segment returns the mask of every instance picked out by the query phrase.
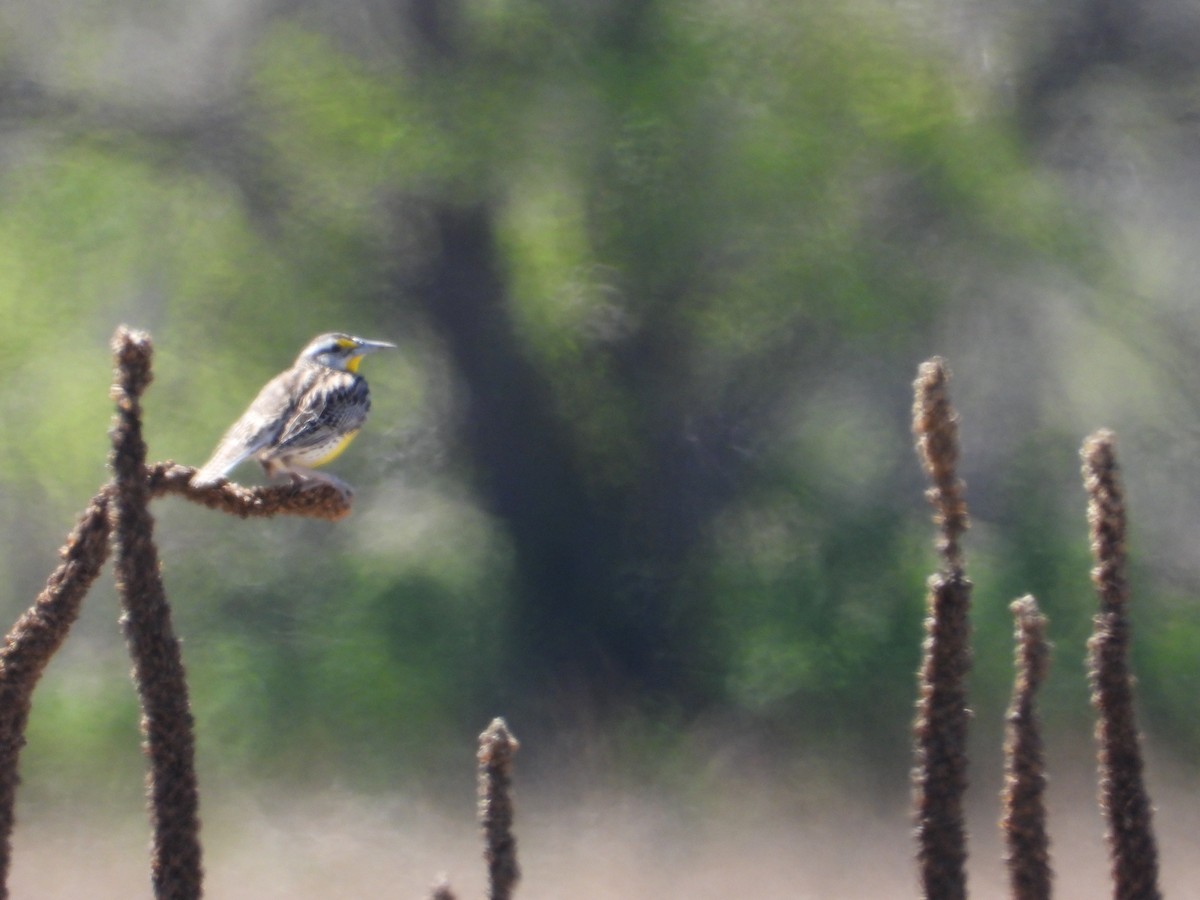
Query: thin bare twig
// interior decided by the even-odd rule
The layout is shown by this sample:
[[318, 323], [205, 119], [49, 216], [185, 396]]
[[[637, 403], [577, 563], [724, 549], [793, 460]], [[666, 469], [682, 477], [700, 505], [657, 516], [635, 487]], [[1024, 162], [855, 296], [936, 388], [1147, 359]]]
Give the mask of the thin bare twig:
[[957, 418], [946, 393], [948, 374], [941, 358], [922, 363], [914, 387], [913, 427], [919, 456], [932, 485], [927, 493], [939, 531], [937, 549], [941, 558], [941, 570], [928, 581], [926, 632], [919, 681], [918, 709], [914, 727], [916, 757], [913, 775], [918, 862], [925, 896], [939, 900], [960, 900], [966, 896], [966, 832], [963, 814], [963, 800], [967, 785], [966, 740], [970, 713], [967, 704], [965, 679], [970, 667], [970, 636], [969, 615], [971, 582], [965, 577], [960, 539], [968, 524], [964, 487], [957, 475], [958, 443]]
[[485, 856], [489, 871], [489, 900], [510, 900], [520, 872], [516, 856], [516, 840], [513, 831], [513, 803], [511, 793], [512, 760], [520, 746], [502, 718], [496, 718], [480, 736], [479, 761], [479, 819], [485, 842]]
[[1098, 713], [1097, 735], [1101, 806], [1108, 822], [1108, 841], [1114, 881], [1114, 897], [1120, 900], [1155, 900], [1160, 897], [1156, 841], [1153, 834], [1151, 804], [1144, 785], [1140, 739], [1133, 710], [1133, 679], [1128, 660], [1131, 632], [1128, 614], [1129, 591], [1125, 571], [1126, 522], [1123, 495], [1115, 453], [1115, 436], [1103, 429], [1086, 439], [1082, 449], [1084, 485], [1088, 496], [1088, 518], [1093, 558], [1092, 580], [1099, 596], [1099, 609], [1089, 643], [1089, 676], [1092, 687], [1092, 702]]
[[1031, 595], [1012, 602], [1010, 607], [1016, 620], [1016, 680], [1007, 718], [1005, 753], [1006, 778], [1002, 798], [1004, 813], [1001, 823], [1007, 846], [1006, 858], [1014, 900], [1047, 900], [1051, 895], [1051, 872], [1044, 800], [1046, 781], [1043, 748], [1035, 699], [1049, 665], [1050, 647], [1045, 637], [1046, 621]]
[[155, 895], [160, 900], [194, 900], [202, 895], [201, 849], [199, 839], [198, 790], [195, 772], [193, 722], [179, 643], [174, 633], [153, 538], [153, 519], [147, 507], [151, 497], [145, 464], [146, 447], [142, 437], [140, 396], [151, 380], [151, 342], [146, 334], [119, 328], [112, 343], [117, 365], [113, 394], [117, 409], [112, 431], [114, 488], [112, 511], [116, 580], [125, 611], [122, 620], [134, 665], [134, 677], [142, 706], [142, 728], [150, 764], [147, 779], [154, 833], [151, 872]]

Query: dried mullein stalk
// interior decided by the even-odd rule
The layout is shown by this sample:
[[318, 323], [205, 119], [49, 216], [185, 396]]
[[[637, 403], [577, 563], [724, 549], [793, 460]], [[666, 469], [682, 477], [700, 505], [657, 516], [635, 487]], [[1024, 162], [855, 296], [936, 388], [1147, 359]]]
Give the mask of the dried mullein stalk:
[[112, 431], [114, 488], [112, 512], [116, 578], [124, 610], [122, 620], [134, 665], [134, 677], [142, 707], [142, 726], [149, 763], [148, 788], [153, 825], [152, 881], [157, 899], [187, 900], [201, 896], [202, 873], [192, 715], [179, 644], [174, 633], [153, 538], [153, 519], [147, 507], [151, 497], [145, 463], [146, 446], [142, 437], [140, 397], [151, 378], [151, 345], [147, 335], [121, 328], [113, 339], [118, 372], [113, 389], [117, 410]]
[[257, 517], [269, 517], [281, 514], [291, 514], [338, 521], [351, 511], [350, 498], [335, 487], [327, 484], [294, 484], [248, 488], [229, 483], [200, 487], [193, 486], [190, 481], [197, 469], [165, 461], [148, 467], [148, 487], [154, 497], [174, 493], [189, 500], [242, 518]]
[[1128, 610], [1129, 591], [1126, 579], [1126, 528], [1124, 502], [1112, 433], [1101, 430], [1087, 439], [1082, 448], [1084, 486], [1088, 496], [1088, 518], [1093, 559], [1092, 580], [1099, 597], [1099, 607], [1089, 645], [1089, 671], [1093, 704], [1098, 713], [1097, 734], [1101, 805], [1107, 820], [1109, 850], [1113, 868], [1114, 896], [1119, 900], [1154, 900], [1159, 897], [1157, 851], [1152, 825], [1151, 803], [1143, 782], [1143, 762], [1133, 706], [1133, 680], [1129, 663], [1130, 629]]
[[244, 488], [227, 484], [197, 489], [188, 484], [195, 470], [167, 462], [146, 466], [146, 449], [141, 433], [140, 396], [151, 380], [151, 346], [147, 335], [121, 328], [113, 338], [117, 367], [113, 396], [118, 408], [112, 432], [114, 482], [97, 493], [60, 553], [63, 559], [30, 609], [14, 625], [0, 651], [0, 900], [7, 898], [18, 761], [36, 682], [78, 615], [84, 596], [101, 570], [114, 539], [118, 547], [117, 577], [126, 611], [123, 621], [135, 661], [135, 675], [143, 705], [143, 723], [151, 765], [149, 783], [155, 827], [153, 878], [157, 897], [199, 897], [201, 875], [192, 725], [184, 674], [159, 572], [148, 500], [170, 493], [243, 518], [293, 514], [336, 520], [350, 512], [348, 497], [329, 485]]
[[31, 706], [32, 693], [47, 663], [61, 645], [78, 614], [84, 597], [101, 570], [109, 552], [108, 491], [103, 489], [91, 502], [60, 552], [63, 561], [52, 574], [31, 608], [18, 619], [0, 651], [0, 898], [8, 898], [7, 878], [11, 857], [11, 843], [19, 754], [25, 743], [24, 734]]
[[1016, 620], [1016, 677], [1012, 699], [1007, 715], [1005, 751], [1005, 787], [1002, 795], [1003, 815], [1001, 825], [1007, 848], [1006, 858], [1014, 900], [1048, 900], [1051, 894], [1051, 881], [1044, 795], [1046, 783], [1043, 747], [1035, 699], [1049, 665], [1050, 647], [1045, 638], [1045, 619], [1031, 595], [1015, 601], [1010, 605]]
[[496, 718], [480, 737], [479, 759], [479, 817], [485, 843], [485, 856], [489, 871], [489, 900], [510, 900], [520, 873], [516, 855], [516, 840], [513, 831], [512, 762], [519, 745], [502, 718]]
[[946, 392], [947, 372], [942, 360], [935, 358], [921, 365], [914, 388], [913, 428], [922, 465], [932, 484], [927, 495], [934, 509], [934, 520], [939, 529], [937, 545], [941, 566], [928, 583], [928, 611], [915, 726], [916, 761], [913, 774], [915, 818], [920, 874], [925, 896], [942, 900], [957, 900], [966, 896], [966, 832], [963, 814], [963, 801], [967, 785], [966, 743], [969, 717], [965, 681], [970, 665], [970, 636], [969, 615], [971, 584], [965, 575], [960, 539], [968, 524], [963, 482], [957, 476], [958, 444], [957, 418]]

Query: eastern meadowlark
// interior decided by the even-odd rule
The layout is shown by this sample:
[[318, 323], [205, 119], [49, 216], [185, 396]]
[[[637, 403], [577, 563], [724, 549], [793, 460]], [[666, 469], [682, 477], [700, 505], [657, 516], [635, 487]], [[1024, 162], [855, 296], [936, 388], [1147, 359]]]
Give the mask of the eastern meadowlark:
[[326, 333], [312, 340], [300, 353], [292, 367], [269, 381], [244, 413], [226, 432], [207, 463], [196, 472], [190, 484], [203, 487], [218, 482], [241, 462], [254, 456], [269, 477], [285, 472], [297, 482], [307, 481], [332, 484], [344, 493], [350, 493], [349, 487], [336, 477], [313, 470], [338, 456], [362, 427], [370, 408], [369, 385], [357, 371], [364, 355], [377, 350], [397, 346], [387, 342], [367, 340], [342, 333]]

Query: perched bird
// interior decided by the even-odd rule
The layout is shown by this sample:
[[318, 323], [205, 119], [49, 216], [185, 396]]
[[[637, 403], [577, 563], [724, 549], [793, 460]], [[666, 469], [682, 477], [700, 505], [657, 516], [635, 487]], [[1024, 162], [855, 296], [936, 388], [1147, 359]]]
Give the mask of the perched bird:
[[380, 341], [371, 341], [341, 333], [327, 333], [313, 339], [300, 353], [292, 367], [269, 381], [244, 413], [226, 432], [208, 462], [195, 473], [190, 484], [198, 487], [216, 484], [241, 462], [252, 457], [258, 460], [269, 477], [285, 472], [297, 482], [329, 483], [348, 495], [351, 489], [338, 478], [313, 469], [338, 457], [361, 428], [371, 407], [367, 382], [357, 371], [365, 354], [397, 345]]

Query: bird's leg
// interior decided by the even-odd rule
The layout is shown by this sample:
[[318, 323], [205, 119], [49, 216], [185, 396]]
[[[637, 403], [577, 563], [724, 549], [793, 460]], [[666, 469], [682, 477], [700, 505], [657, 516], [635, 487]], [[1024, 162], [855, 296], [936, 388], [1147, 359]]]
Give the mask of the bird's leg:
[[347, 498], [353, 495], [353, 488], [344, 481], [330, 474], [318, 471], [314, 469], [292, 463], [288, 467], [287, 471], [295, 484], [310, 487], [320, 484], [326, 484], [332, 486]]

